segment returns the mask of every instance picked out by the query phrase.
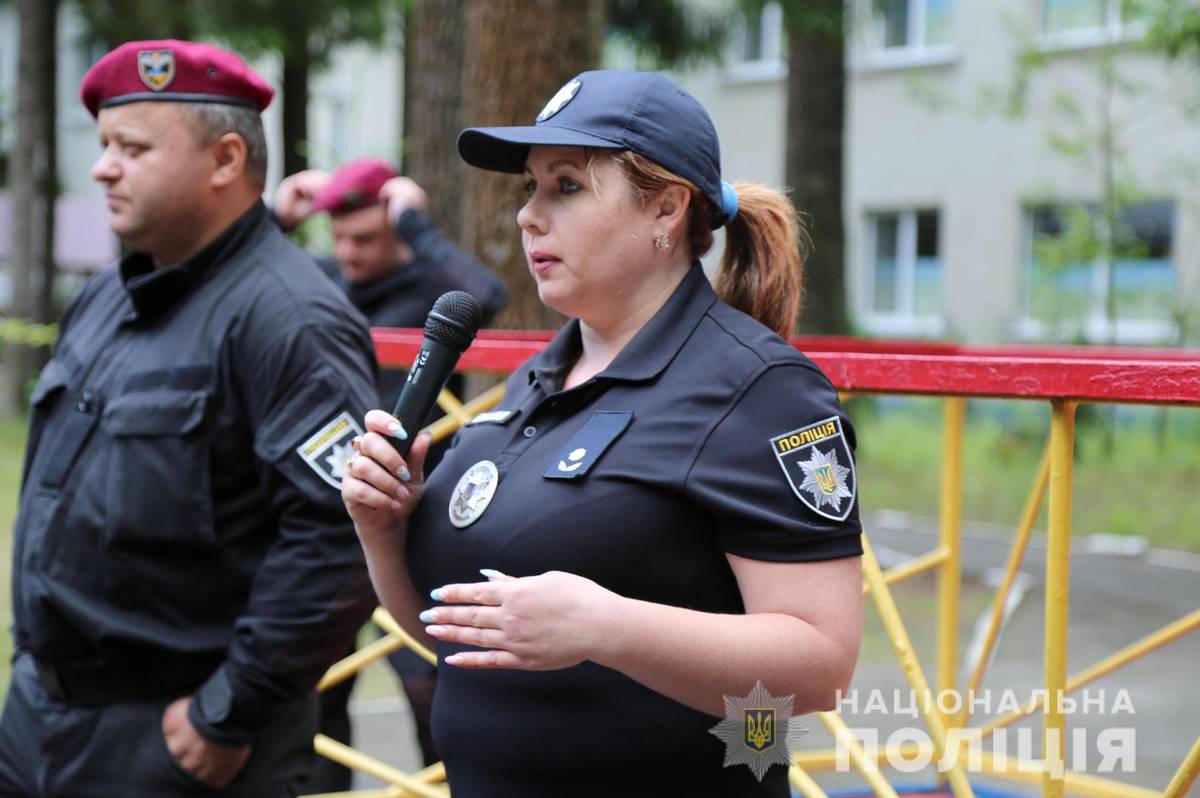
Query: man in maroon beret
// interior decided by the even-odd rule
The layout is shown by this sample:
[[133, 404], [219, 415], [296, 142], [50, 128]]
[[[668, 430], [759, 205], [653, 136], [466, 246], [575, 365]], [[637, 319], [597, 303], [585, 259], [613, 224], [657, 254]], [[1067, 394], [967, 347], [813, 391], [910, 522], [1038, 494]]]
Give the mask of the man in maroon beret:
[[261, 200], [268, 156], [260, 114], [272, 98], [272, 88], [235, 55], [204, 44], [169, 40], [127, 43], [101, 58], [82, 79], [81, 100], [96, 119], [101, 152], [91, 172], [106, 193], [111, 225], [129, 251], [90, 281], [64, 311], [56, 351], [36, 384], [14, 545], [13, 586], [16, 658], [0, 728], [0, 796], [291, 796], [310, 770], [317, 707], [312, 685], [350, 642], [374, 605], [357, 541], [340, 497], [340, 479], [363, 413], [376, 404], [373, 351], [365, 321], [307, 255], [286, 241]]
[[[334, 244], [332, 257], [318, 257], [317, 262], [375, 327], [423, 327], [428, 313], [436, 299], [449, 290], [464, 290], [476, 297], [483, 311], [483, 324], [487, 325], [508, 299], [505, 282], [475, 257], [447, 239], [431, 216], [426, 213], [427, 199], [423, 189], [384, 159], [366, 157], [348, 163], [331, 175], [320, 170], [307, 170], [283, 179], [275, 194], [274, 213], [285, 231], [297, 226], [314, 213], [329, 212]], [[404, 384], [405, 371], [388, 369], [380, 371], [379, 386], [382, 404], [392, 408]], [[426, 460], [427, 471], [437, 461]]]
[[[486, 326], [508, 298], [504, 281], [472, 255], [448, 240], [427, 212], [426, 192], [384, 159], [366, 157], [349, 162], [332, 174], [314, 168], [286, 178], [276, 190], [274, 212], [282, 227], [290, 230], [315, 213], [328, 212], [334, 241], [333, 257], [317, 257], [318, 264], [375, 327], [423, 327], [429, 311], [438, 297], [449, 290], [465, 290], [479, 300]], [[427, 765], [437, 761], [429, 719], [435, 680], [434, 668], [404, 649], [388, 658], [402, 681], [414, 714], [418, 741]], [[342, 742], [351, 742], [347, 703], [354, 682], [349, 679], [321, 695], [321, 732]], [[328, 792], [348, 790], [352, 784], [349, 770], [329, 760], [319, 760], [305, 791]], [[380, 369], [377, 383], [383, 408], [393, 408], [407, 378], [404, 369]], [[426, 457], [426, 472], [438, 462], [448, 443], [435, 446]], [[462, 379], [453, 377], [449, 388], [461, 395]]]

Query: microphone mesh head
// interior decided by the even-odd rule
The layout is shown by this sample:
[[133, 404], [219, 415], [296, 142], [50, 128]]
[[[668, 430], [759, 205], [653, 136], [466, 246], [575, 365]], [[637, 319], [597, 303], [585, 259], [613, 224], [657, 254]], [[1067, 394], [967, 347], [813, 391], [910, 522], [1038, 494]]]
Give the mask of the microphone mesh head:
[[452, 291], [444, 294], [435, 302], [427, 318], [425, 326], [425, 335], [431, 340], [460, 352], [464, 351], [469, 347], [477, 332], [481, 321], [482, 311], [476, 299], [469, 293], [462, 291]]

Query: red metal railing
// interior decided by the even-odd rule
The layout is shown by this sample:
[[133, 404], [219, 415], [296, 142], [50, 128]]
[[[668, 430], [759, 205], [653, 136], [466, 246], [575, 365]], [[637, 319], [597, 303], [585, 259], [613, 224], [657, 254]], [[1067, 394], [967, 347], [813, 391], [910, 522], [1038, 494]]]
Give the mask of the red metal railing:
[[[1109, 347], [1043, 346], [972, 346], [944, 343], [809, 336], [796, 336], [791, 342], [818, 363], [839, 390], [850, 392], [907, 393], [912, 394], [1166, 404], [1200, 404], [1200, 351]], [[458, 369], [508, 373], [545, 347], [553, 331], [483, 330], [459, 362]], [[381, 365], [406, 368], [417, 354], [422, 338], [421, 330], [377, 328], [372, 331]]]

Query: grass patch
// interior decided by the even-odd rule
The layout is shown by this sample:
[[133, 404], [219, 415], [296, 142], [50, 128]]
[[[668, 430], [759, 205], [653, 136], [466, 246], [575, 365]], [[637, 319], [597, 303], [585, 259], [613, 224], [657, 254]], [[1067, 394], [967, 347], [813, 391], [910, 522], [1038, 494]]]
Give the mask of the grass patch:
[[[1189, 408], [1116, 408], [1085, 406], [1079, 410], [1071, 525], [1076, 536], [1099, 532], [1123, 535], [1143, 535], [1155, 546], [1200, 551], [1200, 410]], [[850, 411], [858, 433], [857, 469], [863, 510], [892, 509], [928, 516], [937, 516], [942, 440], [941, 401], [932, 399], [893, 399], [856, 400]], [[963, 514], [965, 518], [1015, 526], [1030, 491], [1048, 435], [1050, 410], [1044, 403], [990, 401], [969, 403], [964, 441]], [[1045, 529], [1045, 505], [1037, 525]]]
[[12, 620], [10, 604], [11, 600], [12, 530], [16, 515], [21, 471], [23, 462], [28, 421], [25, 417], [13, 417], [0, 419], [0, 451], [6, 454], [0, 458], [0, 615], [4, 620], [4, 633], [0, 634], [0, 695], [6, 695], [10, 674], [10, 665], [12, 653], [12, 638], [9, 632]]

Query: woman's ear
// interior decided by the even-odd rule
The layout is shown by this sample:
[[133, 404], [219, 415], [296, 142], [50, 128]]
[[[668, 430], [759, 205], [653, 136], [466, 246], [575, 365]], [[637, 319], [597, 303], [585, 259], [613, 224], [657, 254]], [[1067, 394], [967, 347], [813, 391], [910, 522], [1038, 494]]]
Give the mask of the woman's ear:
[[686, 225], [686, 216], [691, 200], [691, 193], [685, 186], [674, 184], [664, 189], [659, 195], [654, 203], [656, 210], [656, 223], [666, 230], [674, 232]]

